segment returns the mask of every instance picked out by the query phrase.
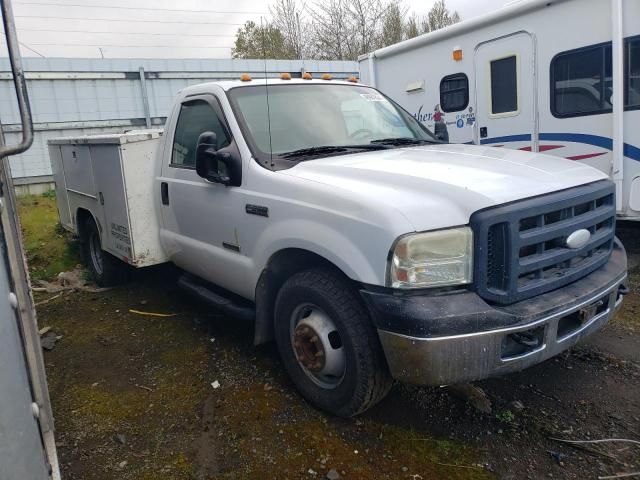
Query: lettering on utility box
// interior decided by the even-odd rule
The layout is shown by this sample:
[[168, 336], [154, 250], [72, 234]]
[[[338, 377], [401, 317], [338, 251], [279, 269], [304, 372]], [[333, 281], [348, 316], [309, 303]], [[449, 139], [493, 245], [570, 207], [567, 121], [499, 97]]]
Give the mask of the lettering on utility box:
[[131, 257], [131, 245], [128, 228], [125, 226], [117, 224], [111, 221], [110, 230], [111, 235], [114, 240], [114, 248], [119, 251], [123, 253], [126, 257]]

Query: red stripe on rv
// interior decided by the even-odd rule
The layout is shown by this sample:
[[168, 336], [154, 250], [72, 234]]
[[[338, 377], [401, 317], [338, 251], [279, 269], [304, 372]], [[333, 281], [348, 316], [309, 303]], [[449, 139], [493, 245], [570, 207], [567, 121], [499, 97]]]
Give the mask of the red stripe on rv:
[[570, 160], [581, 160], [595, 157], [603, 155], [607, 153], [608, 152], [599, 152], [601, 153], [596, 153], [580, 155], [573, 156], [567, 157], [566, 158]]
[[[565, 146], [561, 145], [541, 145], [540, 144], [538, 152], [542, 152], [559, 148], [563, 148]], [[518, 150], [527, 151], [531, 151], [531, 146], [526, 146], [528, 147], [523, 147]]]

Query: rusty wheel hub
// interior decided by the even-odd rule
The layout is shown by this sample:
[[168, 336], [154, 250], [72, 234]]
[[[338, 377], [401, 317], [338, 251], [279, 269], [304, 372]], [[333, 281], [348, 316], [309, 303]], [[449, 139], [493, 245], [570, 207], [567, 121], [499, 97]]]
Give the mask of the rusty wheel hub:
[[308, 369], [313, 372], [317, 372], [321, 371], [325, 364], [325, 351], [317, 332], [311, 327], [305, 324], [300, 323], [296, 328], [294, 334], [294, 348], [299, 362]]
[[296, 308], [291, 319], [291, 343], [300, 367], [310, 379], [323, 388], [334, 388], [338, 386], [344, 377], [346, 360], [341, 338], [335, 325], [329, 316], [321, 309], [315, 305], [305, 304]]

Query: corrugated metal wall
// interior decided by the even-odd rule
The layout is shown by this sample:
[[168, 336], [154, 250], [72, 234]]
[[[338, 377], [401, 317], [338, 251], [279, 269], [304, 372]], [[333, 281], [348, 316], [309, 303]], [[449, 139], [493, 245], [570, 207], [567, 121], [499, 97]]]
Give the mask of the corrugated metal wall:
[[[153, 126], [162, 125], [176, 93], [187, 85], [237, 77], [246, 71], [256, 78], [264, 77], [265, 63], [261, 60], [217, 59], [172, 59], [164, 60], [142, 59], [107, 59], [25, 58], [24, 63], [36, 133], [33, 147], [25, 153], [11, 158], [12, 175], [23, 183], [47, 181], [51, 173], [46, 141], [54, 137], [120, 131], [134, 127], [143, 128], [149, 123]], [[299, 73], [304, 70], [314, 73], [330, 72], [337, 78], [345, 78], [358, 72], [358, 62], [297, 60], [266, 60], [267, 75], [276, 77], [281, 72]], [[20, 133], [19, 119], [8, 59], [2, 58], [0, 62], [0, 116], [8, 143], [18, 142]], [[146, 89], [146, 103], [143, 93]]]

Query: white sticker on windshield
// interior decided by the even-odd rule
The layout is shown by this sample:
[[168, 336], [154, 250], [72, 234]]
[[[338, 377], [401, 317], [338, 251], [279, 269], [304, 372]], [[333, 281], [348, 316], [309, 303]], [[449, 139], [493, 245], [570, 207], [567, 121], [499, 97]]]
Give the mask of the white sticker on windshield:
[[385, 101], [384, 97], [380, 94], [376, 92], [372, 93], [361, 93], [360, 96], [365, 100], [369, 102], [374, 102]]

